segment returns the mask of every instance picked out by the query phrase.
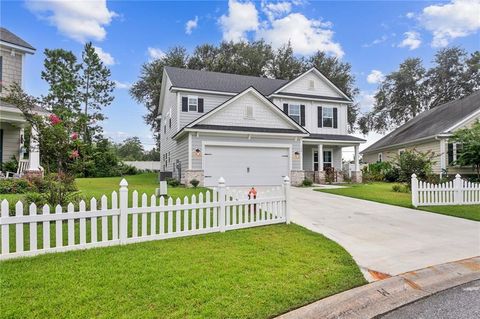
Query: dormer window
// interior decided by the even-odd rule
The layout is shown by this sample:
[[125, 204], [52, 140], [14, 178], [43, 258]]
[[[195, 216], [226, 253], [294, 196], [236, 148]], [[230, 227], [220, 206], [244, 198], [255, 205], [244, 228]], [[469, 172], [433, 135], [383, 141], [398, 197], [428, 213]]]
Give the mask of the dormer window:
[[309, 90], [314, 90], [315, 88], [315, 82], [314, 80], [310, 80], [309, 83]]
[[188, 111], [197, 111], [198, 107], [198, 97], [194, 96], [189, 96], [188, 99]]

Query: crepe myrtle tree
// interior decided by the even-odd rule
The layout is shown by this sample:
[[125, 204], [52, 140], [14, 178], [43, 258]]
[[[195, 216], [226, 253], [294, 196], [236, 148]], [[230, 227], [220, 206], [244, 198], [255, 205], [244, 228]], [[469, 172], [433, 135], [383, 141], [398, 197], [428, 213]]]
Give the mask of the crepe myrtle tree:
[[463, 166], [470, 166], [474, 168], [477, 174], [477, 178], [480, 179], [480, 119], [469, 128], [459, 129], [452, 137], [452, 142], [460, 144], [457, 148], [457, 158], [455, 164]]
[[13, 84], [8, 90], [7, 95], [3, 100], [18, 107], [22, 112], [30, 126], [38, 132], [37, 140], [41, 155], [42, 165], [48, 174], [53, 172], [65, 174], [69, 172], [71, 165], [81, 157], [85, 146], [76, 129], [75, 117], [69, 116], [67, 112], [60, 116], [52, 112], [48, 116], [42, 115], [38, 115], [34, 110], [34, 106], [43, 106], [44, 100], [38, 99], [25, 93], [18, 84]]

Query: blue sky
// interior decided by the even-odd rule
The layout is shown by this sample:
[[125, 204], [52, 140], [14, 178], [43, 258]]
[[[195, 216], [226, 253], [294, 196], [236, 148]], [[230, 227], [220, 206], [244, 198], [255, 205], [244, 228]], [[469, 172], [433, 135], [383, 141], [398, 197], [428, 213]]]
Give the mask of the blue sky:
[[[196, 45], [204, 43], [218, 44], [222, 39], [237, 41], [262, 38], [276, 46], [290, 39], [297, 54], [307, 56], [318, 49], [340, 57], [351, 64], [361, 93], [358, 98], [364, 111], [369, 109], [378, 81], [386, 74], [396, 69], [406, 57], [421, 57], [428, 66], [438, 48], [450, 45], [460, 45], [470, 52], [479, 49], [480, 9], [480, 0], [430, 1], [314, 1], [293, 0], [277, 1], [95, 1], [29, 1], [1, 1], [1, 24], [27, 41], [37, 49], [36, 54], [27, 58], [25, 69], [25, 88], [31, 95], [45, 94], [46, 86], [40, 78], [45, 48], [64, 48], [72, 51], [79, 56], [84, 42], [92, 41], [111, 68], [113, 80], [118, 82], [114, 103], [104, 111], [108, 118], [103, 124], [106, 135], [118, 142], [129, 136], [139, 136], [147, 149], [153, 146], [152, 134], [142, 118], [146, 111], [143, 105], [136, 104], [128, 95], [128, 86], [136, 80], [142, 64], [159, 55], [172, 46], [183, 45], [191, 52]], [[378, 138], [378, 134], [368, 135], [370, 143]]]

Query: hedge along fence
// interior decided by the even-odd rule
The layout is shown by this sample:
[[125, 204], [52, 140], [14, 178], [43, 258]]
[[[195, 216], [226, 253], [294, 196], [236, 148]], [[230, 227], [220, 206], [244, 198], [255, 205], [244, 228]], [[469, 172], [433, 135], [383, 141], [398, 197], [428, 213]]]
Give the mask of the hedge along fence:
[[[84, 201], [80, 201], [76, 212], [72, 203], [67, 206], [66, 213], [59, 204], [52, 213], [48, 205], [38, 208], [32, 203], [27, 210], [20, 201], [15, 204], [15, 215], [9, 216], [10, 207], [7, 200], [2, 200], [0, 217], [1, 245], [0, 260], [39, 254], [117, 245], [210, 233], [280, 223], [290, 223], [290, 181], [286, 176], [281, 191], [272, 192], [269, 197], [260, 195], [255, 199], [250, 199], [233, 196], [231, 191], [227, 194], [224, 180], [220, 177], [217, 189], [198, 196], [184, 197], [183, 203], [178, 197], [174, 203], [171, 197], [165, 202], [165, 198], [152, 195], [149, 202], [147, 194], [142, 194], [140, 204], [137, 190], [132, 193], [132, 206], [128, 207], [129, 190], [127, 181], [123, 179], [120, 183], [119, 192], [112, 192], [110, 207], [106, 195], [101, 196], [99, 208], [96, 198], [91, 198], [89, 211]], [[10, 232], [15, 233], [15, 241], [10, 243]]]
[[416, 175], [412, 174], [411, 182], [412, 188], [412, 204], [414, 207], [423, 206], [454, 205], [471, 205], [480, 204], [480, 183], [473, 183], [462, 179], [459, 174], [455, 175], [455, 180], [439, 184], [433, 184], [418, 180]]

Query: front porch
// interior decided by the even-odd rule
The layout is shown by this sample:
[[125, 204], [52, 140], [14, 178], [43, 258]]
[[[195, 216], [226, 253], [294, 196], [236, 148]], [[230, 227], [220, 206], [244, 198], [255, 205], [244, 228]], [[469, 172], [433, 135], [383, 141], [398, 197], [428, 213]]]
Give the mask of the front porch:
[[[359, 149], [360, 141], [330, 141], [310, 139], [304, 139], [302, 148], [303, 158], [302, 160], [304, 175], [315, 183], [321, 184], [346, 182], [344, 176], [350, 176], [351, 181], [355, 183], [362, 183], [362, 177], [359, 162]], [[343, 161], [344, 149], [353, 147], [354, 157], [354, 169], [349, 173], [349, 164], [344, 171]]]

